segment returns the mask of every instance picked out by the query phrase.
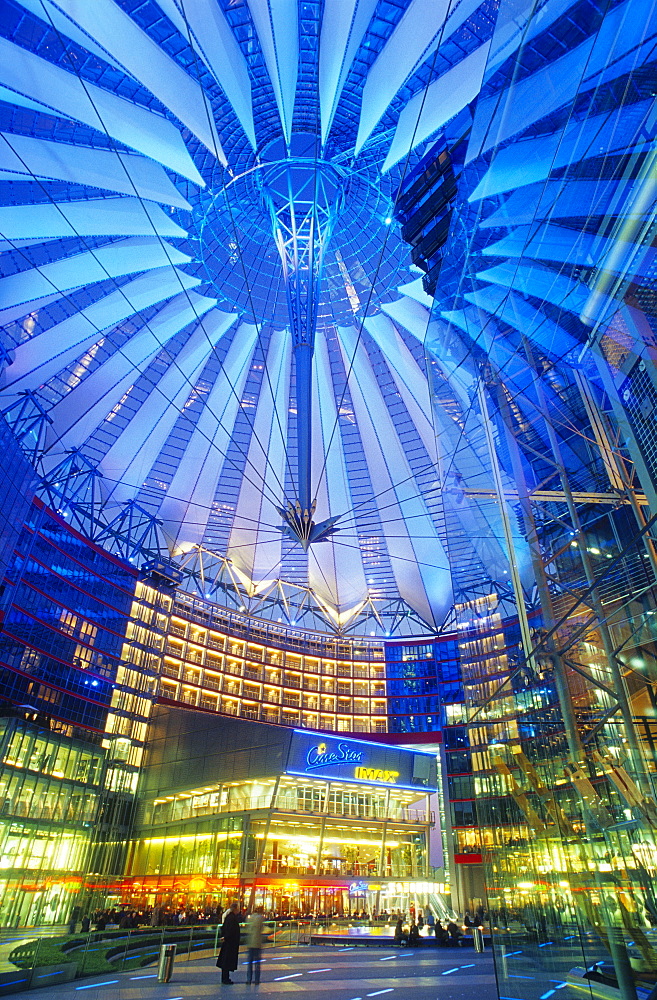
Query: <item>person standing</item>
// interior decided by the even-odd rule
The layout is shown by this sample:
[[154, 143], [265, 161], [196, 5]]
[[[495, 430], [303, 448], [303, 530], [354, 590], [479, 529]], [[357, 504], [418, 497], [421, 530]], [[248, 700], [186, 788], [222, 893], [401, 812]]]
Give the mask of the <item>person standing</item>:
[[238, 968], [238, 959], [240, 940], [240, 934], [239, 907], [237, 902], [233, 902], [225, 915], [221, 929], [222, 943], [217, 962], [217, 966], [221, 969], [222, 975], [221, 984], [232, 984], [233, 982], [230, 978], [230, 973]]
[[248, 917], [244, 928], [247, 948], [247, 985], [253, 981], [255, 985], [259, 985], [260, 981], [261, 961], [264, 927], [263, 906], [258, 906]]

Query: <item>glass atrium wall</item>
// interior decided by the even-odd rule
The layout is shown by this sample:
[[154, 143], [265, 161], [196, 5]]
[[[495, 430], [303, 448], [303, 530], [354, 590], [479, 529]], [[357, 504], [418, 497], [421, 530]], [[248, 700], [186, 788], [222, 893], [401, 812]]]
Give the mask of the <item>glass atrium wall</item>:
[[[636, 998], [637, 979], [653, 987], [657, 974], [655, 874], [655, 616], [657, 612], [654, 441], [654, 149], [655, 11], [651, 3], [547, 3], [541, 6], [501, 3], [481, 91], [466, 127], [468, 145], [429, 335], [438, 436], [443, 455], [444, 497], [459, 621], [461, 658], [468, 723], [464, 770], [472, 772], [501, 996], [535, 997], [537, 986], [554, 990], [584, 977], [618, 987], [624, 1000]], [[501, 553], [485, 578], [480, 569], [496, 546]]]

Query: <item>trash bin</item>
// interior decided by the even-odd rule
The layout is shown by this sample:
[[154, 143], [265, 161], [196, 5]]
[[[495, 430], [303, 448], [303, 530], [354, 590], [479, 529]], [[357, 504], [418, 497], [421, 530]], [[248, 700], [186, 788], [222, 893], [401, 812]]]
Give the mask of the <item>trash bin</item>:
[[157, 977], [159, 982], [170, 982], [177, 949], [176, 943], [163, 944], [160, 949], [160, 953]]
[[476, 926], [472, 928], [473, 940], [474, 947], [475, 951], [480, 953], [484, 951], [484, 941], [483, 932], [481, 927]]

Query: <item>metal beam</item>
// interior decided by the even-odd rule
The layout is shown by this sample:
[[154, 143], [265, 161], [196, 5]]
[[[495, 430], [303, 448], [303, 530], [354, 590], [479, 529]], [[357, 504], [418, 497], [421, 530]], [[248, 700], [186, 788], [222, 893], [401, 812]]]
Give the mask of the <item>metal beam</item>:
[[[606, 493], [573, 491], [572, 498], [579, 503], [604, 504], [616, 505], [623, 504], [630, 504], [630, 499], [625, 495], [617, 493]], [[567, 503], [567, 497], [563, 491], [536, 490], [529, 492], [529, 501]], [[488, 498], [497, 498], [497, 492], [489, 490], [464, 489], [464, 493], [470, 496]], [[503, 494], [504, 498], [517, 501], [519, 497], [519, 492], [507, 489]], [[648, 501], [645, 494], [637, 493], [636, 498], [637, 503], [643, 506], [648, 506]]]

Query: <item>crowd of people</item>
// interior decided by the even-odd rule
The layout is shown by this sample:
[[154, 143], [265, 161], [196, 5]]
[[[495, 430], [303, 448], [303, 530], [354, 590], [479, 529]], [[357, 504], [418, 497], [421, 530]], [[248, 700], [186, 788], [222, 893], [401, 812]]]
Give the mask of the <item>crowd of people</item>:
[[[172, 908], [155, 906], [140, 909], [123, 906], [96, 910], [89, 916], [82, 917], [82, 924], [87, 923], [86, 927], [82, 926], [82, 931], [89, 930], [89, 924], [93, 924], [95, 929], [101, 931], [115, 927], [122, 929], [135, 929], [140, 927], [189, 926], [200, 924], [216, 924], [221, 922], [223, 910], [219, 905], [202, 909], [187, 907]], [[76, 928], [69, 925], [69, 929], [74, 933]], [[75, 922], [80, 918], [76, 914]]]
[[[69, 927], [70, 933], [76, 933], [79, 923], [81, 932], [90, 932], [92, 925], [98, 932], [111, 928], [127, 929], [145, 927], [180, 926], [202, 924], [221, 924], [218, 938], [220, 948], [216, 963], [221, 972], [221, 982], [225, 985], [232, 985], [231, 974], [237, 969], [240, 946], [247, 948], [247, 983], [259, 984], [260, 980], [261, 953], [267, 930], [265, 921], [280, 919], [279, 914], [273, 912], [265, 914], [262, 906], [257, 906], [246, 916], [242, 913], [239, 902], [233, 900], [225, 910], [217, 905], [203, 909], [182, 906], [177, 909], [156, 906], [138, 909], [125, 906], [97, 910], [90, 914], [83, 914], [77, 906], [72, 912]], [[482, 927], [489, 917], [480, 905], [473, 913], [466, 911], [461, 925], [452, 919], [443, 924], [427, 906], [425, 913], [412, 908], [407, 918], [399, 911], [390, 914], [387, 910], [371, 916], [364, 910], [351, 913], [351, 919], [360, 921], [394, 923], [394, 942], [398, 945], [418, 946], [425, 937], [435, 937], [436, 942], [445, 945], [459, 945], [469, 928]], [[311, 919], [331, 919], [331, 914], [308, 914]]]
[[[394, 933], [395, 944], [401, 945], [416, 946], [422, 943], [422, 937], [434, 937], [439, 944], [460, 946], [465, 932], [474, 927], [483, 927], [487, 920], [487, 915], [482, 905], [472, 913], [466, 911], [461, 925], [452, 919], [443, 924], [439, 918], [435, 917], [431, 910], [427, 907], [426, 920], [421, 910], [415, 920], [415, 913], [412, 911], [407, 922], [398, 911]], [[426, 926], [426, 932], [421, 933]]]

